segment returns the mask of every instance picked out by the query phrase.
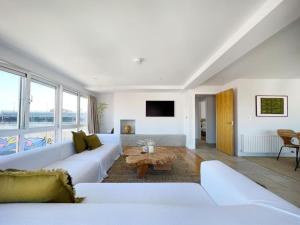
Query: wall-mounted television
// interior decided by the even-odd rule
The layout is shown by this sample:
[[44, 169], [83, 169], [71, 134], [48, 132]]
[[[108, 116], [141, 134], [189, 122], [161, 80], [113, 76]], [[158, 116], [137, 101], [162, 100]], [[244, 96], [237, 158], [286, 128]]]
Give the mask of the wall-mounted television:
[[146, 101], [146, 117], [174, 117], [174, 101]]

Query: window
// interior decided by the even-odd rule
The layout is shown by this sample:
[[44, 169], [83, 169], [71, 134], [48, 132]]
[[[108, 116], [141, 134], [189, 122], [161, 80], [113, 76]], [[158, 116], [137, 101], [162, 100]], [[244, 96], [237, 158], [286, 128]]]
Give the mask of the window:
[[1, 101], [0, 108], [0, 129], [18, 129], [19, 127], [20, 100], [21, 81], [22, 77], [8, 72], [2, 71], [0, 69], [0, 103]]
[[47, 146], [58, 141], [58, 142], [72, 140], [72, 135], [71, 131], [83, 130], [87, 133], [88, 103], [88, 98], [76, 92], [72, 92], [64, 89], [63, 85], [54, 84], [43, 79], [31, 73], [25, 73], [18, 69], [8, 69], [6, 63], [5, 66], [0, 61], [0, 156]]
[[[82, 100], [84, 105], [84, 99], [81, 99], [80, 95], [71, 92], [65, 91], [63, 93], [63, 102], [62, 123], [62, 134], [61, 138], [62, 142], [68, 141], [72, 140], [72, 131], [73, 131], [77, 132], [80, 126], [81, 122], [81, 120], [85, 120], [84, 116], [86, 113], [84, 107], [81, 103]], [[78, 121], [77, 119], [77, 115], [79, 116]], [[83, 110], [82, 112], [81, 114], [81, 110]]]
[[30, 83], [30, 90], [29, 121], [29, 128], [27, 129], [23, 139], [23, 144], [22, 146], [24, 151], [46, 146], [55, 142], [55, 137], [58, 130], [55, 126], [55, 112], [57, 103], [56, 102], [56, 87], [49, 84], [41, 81], [37, 79], [32, 79]]
[[34, 81], [31, 82], [30, 95], [30, 105], [29, 122], [29, 126], [32, 127], [37, 127], [54, 126], [55, 104], [55, 94], [56, 90], [55, 87], [53, 87]]
[[11, 154], [17, 152], [18, 146], [18, 136], [10, 136], [6, 137], [0, 137], [0, 155], [6, 155]]
[[70, 124], [70, 125], [74, 124], [72, 125], [76, 124], [77, 120], [77, 115], [78, 107], [77, 102], [78, 104], [77, 98], [79, 97], [75, 94], [74, 94], [67, 92], [64, 91], [63, 94], [63, 106], [62, 119], [62, 123], [66, 125]]
[[25, 134], [24, 139], [24, 151], [30, 150], [35, 148], [47, 146], [47, 145], [52, 144], [55, 142], [55, 132], [53, 131], [42, 131], [44, 132], [39, 132], [35, 133]]
[[88, 118], [88, 98], [81, 96], [80, 99], [80, 123], [81, 129], [88, 133], [87, 131], [88, 129], [87, 130]]
[[68, 141], [72, 140], [72, 131], [77, 132], [77, 128], [72, 128], [74, 129], [63, 129], [62, 132], [62, 142]]
[[84, 131], [88, 136], [89, 133], [87, 124], [86, 126], [82, 126], [81, 125], [80, 130]]

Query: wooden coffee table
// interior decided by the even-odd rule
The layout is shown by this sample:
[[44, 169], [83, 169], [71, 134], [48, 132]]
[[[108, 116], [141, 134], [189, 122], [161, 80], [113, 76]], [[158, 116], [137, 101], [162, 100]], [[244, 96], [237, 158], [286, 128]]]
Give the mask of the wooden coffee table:
[[143, 153], [141, 147], [128, 147], [124, 149], [124, 154], [126, 157], [126, 163], [131, 166], [135, 167], [137, 170], [137, 174], [139, 178], [143, 178], [147, 172], [149, 167], [149, 166], [153, 166], [154, 171], [155, 170], [171, 170], [172, 166], [172, 162], [176, 160], [177, 156], [166, 148], [162, 147], [156, 147], [155, 152], [153, 153]]

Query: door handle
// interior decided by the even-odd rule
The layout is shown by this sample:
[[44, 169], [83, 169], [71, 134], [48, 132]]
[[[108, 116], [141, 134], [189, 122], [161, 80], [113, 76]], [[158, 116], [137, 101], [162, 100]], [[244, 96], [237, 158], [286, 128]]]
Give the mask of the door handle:
[[234, 121], [230, 121], [232, 122], [227, 122], [228, 125], [234, 126]]

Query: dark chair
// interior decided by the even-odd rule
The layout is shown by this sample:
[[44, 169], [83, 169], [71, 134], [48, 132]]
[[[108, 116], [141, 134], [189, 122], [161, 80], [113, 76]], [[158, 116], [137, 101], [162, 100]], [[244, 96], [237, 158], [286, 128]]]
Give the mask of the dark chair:
[[[297, 163], [296, 161], [296, 166], [295, 170], [297, 170], [299, 164], [300, 158], [299, 154], [297, 158], [296, 157]], [[300, 132], [297, 132], [296, 135], [297, 138], [299, 143], [300, 143]], [[299, 152], [299, 147], [298, 150]]]
[[281, 147], [277, 157], [277, 161], [279, 159], [281, 152], [283, 148], [295, 148], [296, 150], [296, 164], [295, 171], [297, 170], [299, 162], [298, 156], [299, 154], [299, 145], [293, 144], [292, 141], [293, 138], [297, 138], [297, 134], [292, 130], [284, 129], [279, 129], [278, 128], [277, 133], [283, 141], [283, 145]]

